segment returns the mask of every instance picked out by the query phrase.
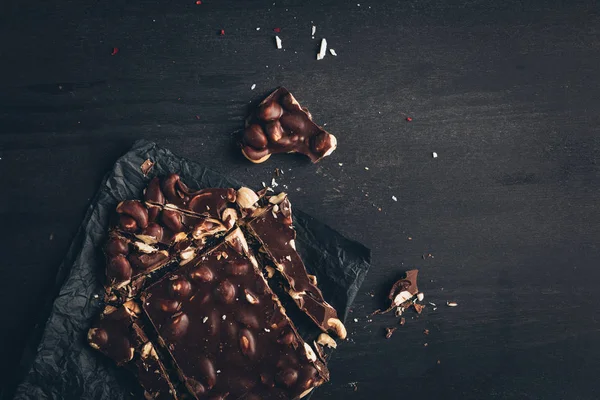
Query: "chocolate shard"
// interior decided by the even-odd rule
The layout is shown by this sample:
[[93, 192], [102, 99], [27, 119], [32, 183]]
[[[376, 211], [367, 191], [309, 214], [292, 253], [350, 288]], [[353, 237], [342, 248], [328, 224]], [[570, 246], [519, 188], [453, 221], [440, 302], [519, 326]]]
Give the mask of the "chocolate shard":
[[228, 235], [223, 243], [172, 272], [144, 291], [142, 308], [160, 337], [160, 341], [171, 356], [175, 368], [192, 396], [197, 399], [222, 398], [267, 399], [296, 399], [327, 380], [329, 376], [326, 366], [318, 359], [312, 347], [303, 341], [275, 295], [270, 289], [248, 249], [244, 236], [238, 228]]
[[305, 266], [296, 250], [295, 243], [296, 233], [292, 226], [292, 214], [291, 205], [287, 197], [280, 194], [272, 197], [271, 205], [265, 212], [247, 224], [247, 229], [262, 245], [264, 250], [288, 285], [288, 293], [301, 310], [305, 313], [325, 332], [332, 331], [343, 340], [346, 336], [346, 330], [343, 324], [338, 318], [336, 310], [324, 299], [321, 291], [317, 286], [316, 277], [308, 274]]
[[178, 399], [176, 391], [163, 364], [155, 350], [153, 343], [149, 341], [138, 317], [141, 310], [135, 302], [128, 302], [117, 308], [109, 305], [105, 308], [88, 332], [87, 338], [90, 346], [110, 358], [119, 366], [124, 366], [135, 374], [144, 390], [145, 399], [168, 400], [174, 400]]
[[308, 110], [302, 107], [294, 97], [287, 89], [280, 87], [264, 99], [253, 113], [247, 117], [245, 129], [239, 134], [239, 142], [244, 156], [253, 163], [261, 163], [267, 160], [272, 154], [283, 153], [300, 153], [308, 156], [314, 164], [332, 153], [337, 148], [337, 141], [335, 137], [314, 123]]

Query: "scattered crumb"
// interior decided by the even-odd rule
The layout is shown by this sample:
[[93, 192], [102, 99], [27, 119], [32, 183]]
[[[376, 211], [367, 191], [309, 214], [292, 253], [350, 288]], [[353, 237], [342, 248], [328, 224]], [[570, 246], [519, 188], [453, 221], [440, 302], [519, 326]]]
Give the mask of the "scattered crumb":
[[348, 385], [352, 388], [354, 389], [352, 390], [356, 392], [358, 389], [357, 382], [350, 382]]
[[412, 120], [412, 118], [410, 117], [406, 117], [406, 121], [409, 122], [413, 121]]
[[319, 53], [317, 55], [317, 60], [321, 60], [325, 57], [327, 50], [327, 42], [325, 38], [323, 38], [321, 42]]
[[54, 235], [52, 232], [49, 236], [49, 240], [52, 241], [54, 237]]
[[436, 304], [432, 302], [429, 302], [430, 305], [434, 307], [436, 307]]
[[391, 327], [386, 327], [386, 336], [385, 334], [386, 339], [392, 338], [391, 337], [396, 329], [397, 329], [396, 327], [390, 328]]
[[442, 363], [441, 362], [440, 360], [437, 360], [437, 363], [438, 365]]
[[447, 302], [447, 306], [450, 307], [456, 307], [458, 304], [455, 302]]
[[408, 237], [408, 240], [411, 241], [412, 239], [412, 237]]
[[354, 318], [354, 322], [359, 322], [358, 318]]
[[369, 167], [364, 167], [364, 169], [368, 171], [369, 169]]
[[226, 320], [227, 316], [225, 315], [223, 315], [222, 318], [222, 320]]
[[99, 297], [98, 294], [94, 294], [93, 298], [94, 297], [96, 299]]
[[399, 322], [399, 323], [401, 326], [405, 325], [406, 320], [404, 319], [406, 318], [402, 317]]
[[335, 50], [331, 48], [330, 47], [329, 51], [332, 56], [337, 56], [337, 54]]
[[258, 27], [256, 29], [257, 31], [261, 31], [259, 30], [262, 28]]
[[223, 29], [222, 28], [219, 32], [220, 36], [224, 36], [225, 34], [225, 30]]
[[148, 172], [151, 170], [154, 165], [154, 162], [152, 161], [153, 160], [147, 159], [141, 164], [140, 168], [144, 176], [147, 176]]
[[395, 196], [393, 196], [391, 197], [393, 201], [397, 202], [397, 197]]
[[316, 26], [313, 25], [311, 31], [311, 35], [313, 40], [316, 32]]
[[428, 343], [424, 343], [424, 347], [428, 347]]
[[430, 331], [427, 329], [426, 329], [422, 332], [426, 335], [430, 335], [429, 334]]
[[281, 28], [277, 27], [272, 30], [276, 33], [280, 33], [281, 32]]
[[[111, 52], [111, 56], [115, 56], [117, 53], [118, 55], [119, 49], [118, 47], [114, 47]], [[62, 89], [61, 87], [58, 88]]]
[[202, 321], [204, 323], [206, 323], [208, 319], [208, 317], [204, 317]]
[[261, 183], [263, 187], [263, 188], [267, 186], [266, 185], [264, 181], [262, 182]]
[[256, 84], [254, 84], [251, 86], [251, 90], [254, 90], [256, 88]]
[[282, 49], [282, 42], [280, 38], [278, 37], [280, 36], [275, 36], [275, 38], [277, 49]]
[[432, 258], [430, 259], [436, 258], [430, 253], [426, 254], [423, 254], [422, 257], [423, 259], [427, 259]]
[[339, 166], [343, 166], [343, 163], [338, 163]]
[[272, 178], [271, 185], [272, 187], [276, 187], [280, 185], [274, 180], [276, 179]]
[[438, 156], [439, 155], [435, 152], [432, 152], [432, 156], [433, 158], [437, 158]]
[[221, 370], [217, 370], [216, 373], [219, 374], [221, 373]]

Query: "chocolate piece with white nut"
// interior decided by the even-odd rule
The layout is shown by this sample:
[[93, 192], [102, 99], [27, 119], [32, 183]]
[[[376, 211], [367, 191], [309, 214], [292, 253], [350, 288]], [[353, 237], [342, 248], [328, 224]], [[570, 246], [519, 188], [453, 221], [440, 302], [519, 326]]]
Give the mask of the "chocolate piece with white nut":
[[273, 92], [259, 104], [258, 108], [246, 120], [245, 128], [241, 134], [239, 140], [243, 155], [253, 163], [261, 163], [267, 160], [272, 154], [281, 153], [300, 153], [308, 156], [314, 164], [332, 153], [338, 144], [335, 137], [314, 123], [310, 114], [306, 109], [302, 108], [295, 98], [287, 89], [280, 87]]
[[233, 206], [236, 199], [236, 191], [231, 188], [211, 188], [194, 191], [189, 188], [181, 179], [179, 175], [175, 174], [170, 174], [162, 179], [156, 177], [151, 180], [144, 192], [144, 199], [146, 203], [152, 206], [162, 207], [166, 209], [178, 209], [185, 213], [189, 213], [192, 215], [202, 215], [218, 219], [221, 219], [224, 211], [229, 207]]
[[177, 399], [177, 395], [169, 376], [152, 343], [148, 339], [140, 324], [136, 315], [140, 307], [131, 301], [118, 308], [107, 306], [89, 331], [87, 338], [90, 346], [112, 359], [119, 366], [124, 366], [135, 374], [144, 390], [144, 398], [158, 400]]
[[247, 244], [240, 230], [237, 229], [226, 237], [226, 241], [205, 255], [196, 258], [150, 287], [142, 294], [143, 308], [172, 357], [175, 366], [191, 394], [197, 399], [237, 398], [252, 399], [297, 399], [328, 379], [328, 372], [325, 366], [317, 360], [313, 349], [301, 339], [292, 323], [262, 276], [253, 257], [248, 255]]
[[403, 304], [410, 300], [411, 298], [419, 293], [417, 283], [418, 269], [406, 271], [406, 277], [397, 281], [396, 281], [390, 290], [388, 297], [391, 301], [391, 305], [390, 308], [399, 307]]
[[295, 247], [296, 233], [292, 226], [292, 214], [291, 205], [287, 197], [280, 195], [271, 197], [272, 206], [265, 212], [247, 224], [248, 231], [261, 243], [264, 249], [289, 286], [288, 293], [302, 311], [308, 315], [323, 331], [332, 331], [343, 340], [346, 336], [346, 330], [343, 324], [339, 319], [336, 311], [323, 297], [322, 293], [316, 284], [316, 277], [308, 273], [302, 260]]

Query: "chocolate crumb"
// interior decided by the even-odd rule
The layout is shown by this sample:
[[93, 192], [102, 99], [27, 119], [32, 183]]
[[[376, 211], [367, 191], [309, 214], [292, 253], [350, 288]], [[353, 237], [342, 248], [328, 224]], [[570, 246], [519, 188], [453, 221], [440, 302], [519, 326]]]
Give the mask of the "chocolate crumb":
[[399, 323], [401, 326], [405, 325], [406, 320], [404, 319], [406, 318], [402, 317], [399, 322]]
[[151, 170], [154, 165], [154, 162], [149, 159], [147, 159], [141, 164], [140, 168], [144, 176], [147, 176], [149, 171]]
[[425, 329], [423, 333], [426, 335], [430, 334], [429, 333], [429, 330], [427, 329]]
[[385, 334], [386, 339], [390, 339], [394, 332], [397, 328], [395, 327], [392, 328], [388, 327], [386, 329], [386, 336]]

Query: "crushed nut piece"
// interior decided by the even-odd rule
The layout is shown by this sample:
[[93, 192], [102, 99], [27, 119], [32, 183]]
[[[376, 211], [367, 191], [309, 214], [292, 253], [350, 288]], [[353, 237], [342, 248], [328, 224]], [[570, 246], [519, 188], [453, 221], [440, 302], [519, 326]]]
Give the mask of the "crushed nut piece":
[[388, 327], [386, 329], [386, 339], [392, 338], [391, 337], [396, 329], [398, 328], [394, 327], [392, 328]]

